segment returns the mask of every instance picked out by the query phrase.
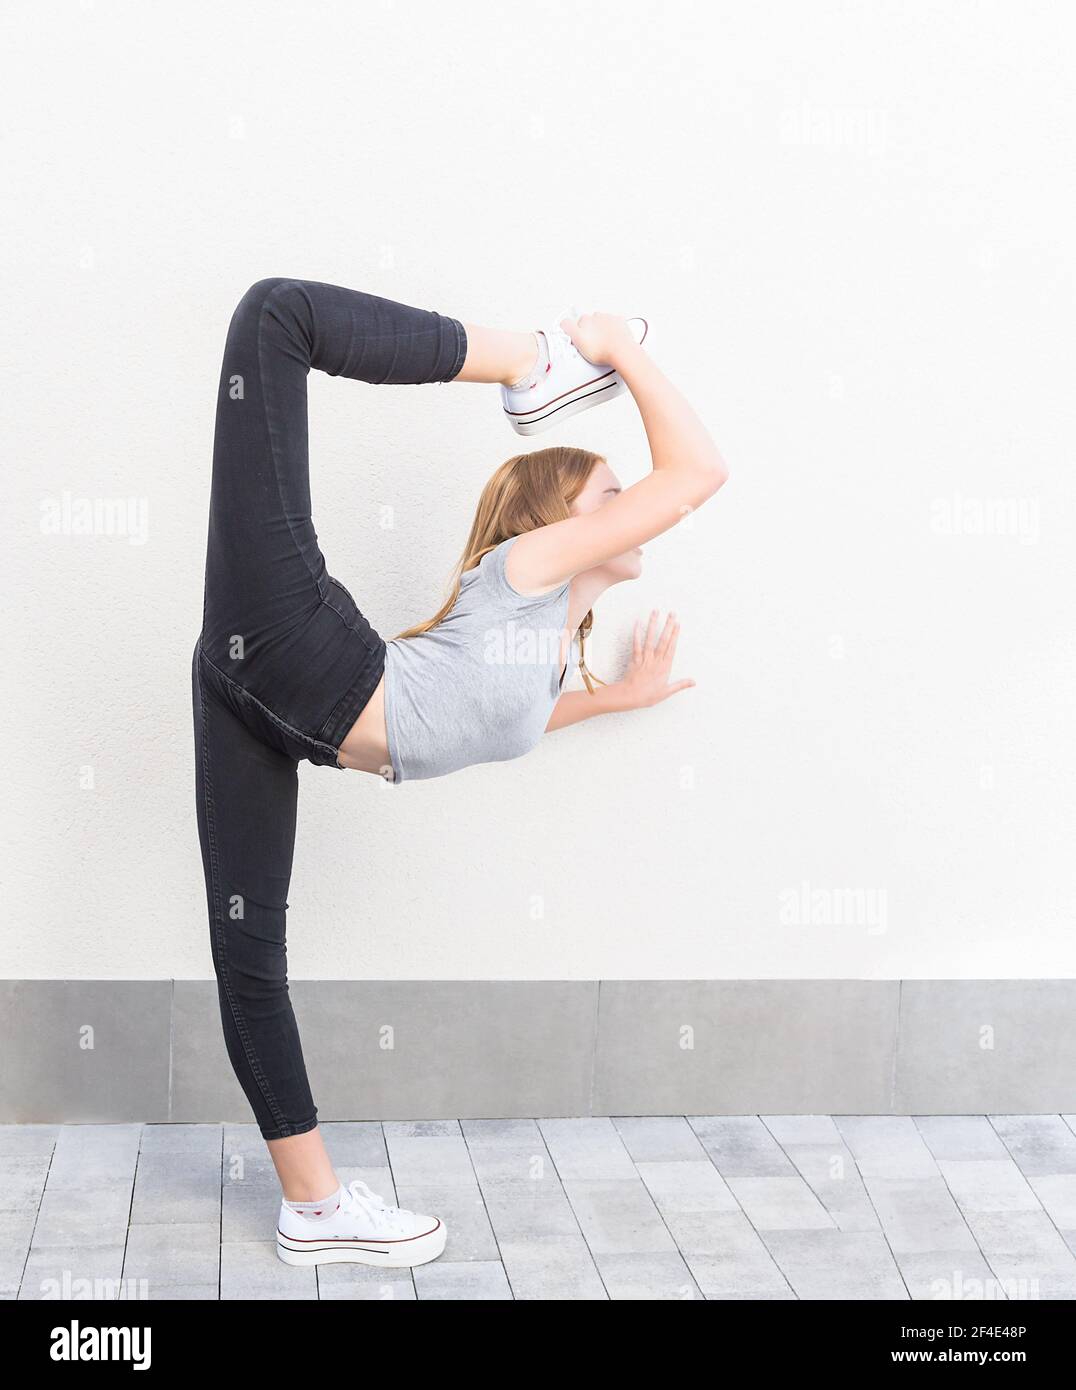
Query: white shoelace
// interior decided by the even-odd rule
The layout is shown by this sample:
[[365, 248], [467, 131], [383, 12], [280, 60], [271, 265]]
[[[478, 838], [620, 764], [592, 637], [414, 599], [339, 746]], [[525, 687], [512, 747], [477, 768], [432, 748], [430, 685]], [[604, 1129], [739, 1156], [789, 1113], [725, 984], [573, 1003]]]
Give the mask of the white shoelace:
[[577, 321], [580, 311], [570, 306], [557, 316], [554, 326], [547, 330], [543, 330], [545, 333], [551, 361], [564, 360], [579, 356], [578, 351], [567, 332], [560, 327], [560, 319], [567, 318]]
[[574, 356], [578, 355], [576, 349], [569, 336], [564, 330], [558, 326], [548, 330], [544, 330], [551, 362], [565, 361]]
[[375, 1193], [362, 1180], [355, 1180], [348, 1184], [346, 1190], [354, 1201], [377, 1227], [388, 1229], [401, 1226], [403, 1217], [415, 1215], [409, 1210], [387, 1205], [381, 1196]]

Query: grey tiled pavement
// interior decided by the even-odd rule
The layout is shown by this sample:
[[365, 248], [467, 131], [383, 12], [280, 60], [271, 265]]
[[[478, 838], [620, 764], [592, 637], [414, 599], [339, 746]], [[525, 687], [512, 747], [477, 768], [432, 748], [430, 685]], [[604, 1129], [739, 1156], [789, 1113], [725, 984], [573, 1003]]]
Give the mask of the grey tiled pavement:
[[443, 1217], [450, 1236], [442, 1258], [412, 1271], [341, 1265], [295, 1270], [277, 1260], [273, 1238], [278, 1192], [266, 1150], [253, 1126], [157, 1124], [0, 1126], [0, 1294], [3, 1298], [350, 1299], [1069, 1299], [1076, 1298], [1076, 1116], [746, 1116], [331, 1123], [322, 1127], [342, 1180], [361, 1178], [390, 1201]]

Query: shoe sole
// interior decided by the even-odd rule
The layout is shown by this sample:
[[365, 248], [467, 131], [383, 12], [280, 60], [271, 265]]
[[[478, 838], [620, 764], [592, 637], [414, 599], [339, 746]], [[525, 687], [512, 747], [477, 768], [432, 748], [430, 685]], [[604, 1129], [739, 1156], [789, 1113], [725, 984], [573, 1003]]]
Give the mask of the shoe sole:
[[537, 411], [524, 415], [517, 415], [506, 411], [505, 415], [516, 432], [521, 435], [531, 435], [543, 432], [564, 419], [612, 399], [627, 390], [625, 384], [615, 372], [608, 377], [587, 383], [554, 402], [549, 403]]
[[[580, 386], [533, 412], [521, 413], [503, 412], [513, 428], [519, 435], [533, 435], [547, 430], [564, 419], [612, 399], [624, 393], [627, 388], [622, 378], [613, 370]], [[649, 326], [647, 320], [641, 319], [644, 325], [642, 337], [638, 341], [640, 346], [647, 336]]]
[[307, 1267], [331, 1263], [358, 1263], [390, 1268], [403, 1268], [424, 1264], [437, 1258], [444, 1250], [447, 1232], [443, 1223], [439, 1222], [435, 1229], [420, 1236], [389, 1242], [350, 1240], [296, 1240], [277, 1232], [277, 1254], [285, 1264]]

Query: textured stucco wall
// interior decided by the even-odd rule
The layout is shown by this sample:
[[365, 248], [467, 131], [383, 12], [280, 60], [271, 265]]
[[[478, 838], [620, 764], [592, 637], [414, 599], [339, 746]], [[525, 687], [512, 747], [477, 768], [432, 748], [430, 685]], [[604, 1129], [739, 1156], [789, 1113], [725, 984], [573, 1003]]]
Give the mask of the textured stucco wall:
[[[233, 303], [252, 280], [275, 273], [338, 281], [477, 321], [530, 328], [569, 302], [649, 316], [655, 357], [698, 406], [730, 461], [733, 481], [691, 525], [648, 546], [645, 577], [600, 604], [592, 665], [616, 673], [633, 616], [654, 604], [682, 614], [681, 670], [700, 684], [659, 709], [563, 731], [523, 762], [394, 789], [361, 775], [304, 767], [290, 937], [295, 976], [392, 978], [999, 977], [1076, 974], [1073, 930], [1073, 307], [1071, 18], [1064, 9], [1019, 14], [1008, 5], [391, 4], [10, 6], [2, 20], [8, 236], [4, 236], [3, 580], [10, 607], [2, 702], [6, 758], [3, 976], [205, 977], [210, 968], [194, 816], [188, 661], [199, 623], [213, 407], [222, 338]], [[490, 387], [377, 388], [314, 377], [310, 383], [314, 509], [329, 564], [386, 634], [435, 608], [484, 477], [517, 447]], [[645, 437], [631, 403], [621, 400], [544, 437], [601, 449], [627, 481], [646, 468]], [[133, 498], [133, 536], [50, 532], [68, 505]]]

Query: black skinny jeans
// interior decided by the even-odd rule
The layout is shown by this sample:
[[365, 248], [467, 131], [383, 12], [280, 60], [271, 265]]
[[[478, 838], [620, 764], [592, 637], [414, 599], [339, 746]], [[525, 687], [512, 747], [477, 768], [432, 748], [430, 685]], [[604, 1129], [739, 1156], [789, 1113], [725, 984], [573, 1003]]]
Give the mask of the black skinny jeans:
[[466, 331], [456, 319], [329, 284], [274, 277], [254, 284], [237, 306], [228, 333], [218, 393], [202, 631], [193, 658], [197, 812], [220, 1008], [229, 1058], [266, 1140], [310, 1131], [318, 1123], [287, 985], [285, 924], [296, 824], [298, 760], [339, 768], [338, 746], [381, 681], [386, 646], [357, 608], [348, 591], [328, 573], [312, 522], [309, 486], [306, 377], [311, 368], [372, 383], [416, 384], [450, 380], [460, 372], [466, 355]]

